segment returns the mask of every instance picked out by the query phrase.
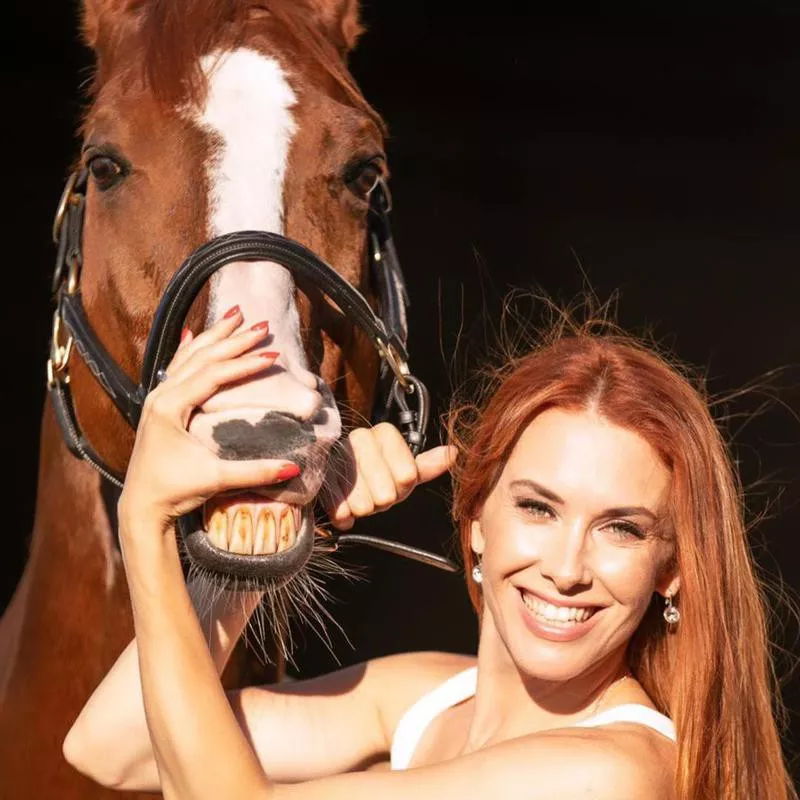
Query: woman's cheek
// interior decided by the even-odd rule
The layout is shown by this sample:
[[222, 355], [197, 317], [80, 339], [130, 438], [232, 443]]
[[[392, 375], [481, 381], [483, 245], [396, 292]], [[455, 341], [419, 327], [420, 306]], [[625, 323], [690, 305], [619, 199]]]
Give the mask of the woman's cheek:
[[519, 572], [530, 567], [540, 561], [542, 553], [548, 542], [547, 537], [553, 535], [553, 531], [544, 526], [527, 525], [520, 521], [514, 520], [504, 525], [502, 529], [498, 527], [492, 529], [486, 539], [486, 547], [483, 559], [484, 568], [503, 577]]
[[656, 561], [654, 554], [635, 548], [606, 544], [596, 548], [590, 566], [593, 576], [600, 581], [616, 602], [631, 607], [646, 607], [649, 602], [656, 585]]

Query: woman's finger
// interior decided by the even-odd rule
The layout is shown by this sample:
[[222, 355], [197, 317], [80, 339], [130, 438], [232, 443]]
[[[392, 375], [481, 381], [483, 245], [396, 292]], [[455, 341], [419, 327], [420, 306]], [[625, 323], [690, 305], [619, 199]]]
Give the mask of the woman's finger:
[[235, 358], [244, 354], [251, 350], [262, 341], [268, 333], [268, 323], [264, 321], [256, 324], [244, 330], [240, 330], [225, 338], [207, 345], [197, 350], [192, 354], [176, 369], [172, 372], [168, 371], [168, 377], [175, 382], [179, 382], [215, 363]]
[[228, 310], [216, 323], [196, 336], [192, 336], [190, 341], [181, 344], [166, 369], [167, 376], [171, 378], [179, 368], [199, 350], [215, 342], [228, 338], [243, 323], [243, 316], [238, 305]]
[[347, 480], [343, 482], [345, 497], [352, 513], [357, 517], [367, 516], [375, 512], [375, 505], [361, 461], [363, 452], [368, 450], [365, 440], [369, 437], [369, 430], [362, 428], [357, 428], [348, 435], [348, 443], [352, 462]]
[[182, 351], [190, 345], [194, 338], [192, 331], [186, 326], [182, 331], [182, 332], [178, 348], [176, 353]]
[[214, 493], [227, 490], [266, 486], [285, 481], [298, 476], [301, 472], [301, 468], [294, 462], [287, 460], [264, 459], [254, 460], [228, 460], [218, 459], [218, 471], [216, 483], [212, 488]]
[[151, 411], [157, 411], [160, 416], [169, 418], [184, 430], [194, 409], [204, 404], [223, 386], [252, 376], [273, 366], [278, 355], [275, 351], [259, 350], [232, 359], [208, 365], [203, 369], [191, 374], [182, 381], [170, 379], [161, 384], [149, 394], [146, 403]]
[[417, 465], [413, 455], [401, 433], [395, 426], [389, 423], [380, 423], [373, 428], [374, 435], [381, 449], [384, 461], [390, 471], [396, 494], [395, 502], [404, 499], [414, 488], [420, 480]]
[[345, 497], [341, 482], [335, 473], [329, 472], [326, 478], [325, 484], [321, 494], [322, 505], [330, 521], [337, 529], [344, 530], [350, 529], [354, 523], [354, 516]]
[[350, 436], [355, 458], [365, 491], [369, 493], [370, 499], [367, 505], [372, 507], [371, 511], [387, 509], [398, 500], [398, 490], [390, 466], [387, 462], [375, 429], [360, 428], [353, 431]]
[[435, 447], [416, 456], [416, 462], [419, 474], [419, 481], [424, 482], [429, 481], [441, 475], [452, 467], [455, 462], [457, 450], [454, 446], [449, 445]]

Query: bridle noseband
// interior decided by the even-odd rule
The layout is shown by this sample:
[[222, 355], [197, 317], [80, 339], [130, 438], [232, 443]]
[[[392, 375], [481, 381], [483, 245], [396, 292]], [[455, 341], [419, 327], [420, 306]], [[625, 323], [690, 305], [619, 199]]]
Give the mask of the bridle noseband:
[[[69, 381], [69, 361], [74, 348], [131, 427], [136, 430], [146, 395], [156, 386], [158, 372], [167, 366], [177, 349], [184, 322], [194, 300], [212, 275], [227, 264], [244, 261], [269, 261], [287, 268], [299, 286], [312, 286], [329, 297], [341, 310], [342, 314], [364, 331], [381, 357], [380, 388], [373, 421], [389, 420], [396, 410], [397, 422], [411, 451], [416, 454], [424, 447], [430, 400], [425, 385], [410, 372], [406, 347], [408, 298], [404, 278], [393, 243], [389, 221], [391, 201], [386, 183], [380, 179], [371, 193], [368, 226], [371, 271], [383, 318], [377, 316], [362, 294], [308, 248], [285, 236], [265, 231], [241, 231], [220, 236], [201, 245], [188, 256], [171, 279], [158, 306], [146, 346], [140, 384], [134, 383], [115, 363], [90, 325], [81, 298], [82, 236], [88, 174], [85, 169], [73, 173], [67, 181], [54, 220], [53, 237], [58, 249], [52, 287], [56, 302], [47, 372], [48, 391], [69, 452], [92, 465], [105, 479], [120, 489], [124, 479], [102, 461], [81, 431], [74, 408]], [[321, 540], [326, 549], [333, 550], [346, 543], [367, 544], [453, 572], [460, 568], [451, 560], [405, 544], [368, 535], [332, 532]], [[198, 513], [181, 518], [177, 524], [185, 540], [198, 527]]]

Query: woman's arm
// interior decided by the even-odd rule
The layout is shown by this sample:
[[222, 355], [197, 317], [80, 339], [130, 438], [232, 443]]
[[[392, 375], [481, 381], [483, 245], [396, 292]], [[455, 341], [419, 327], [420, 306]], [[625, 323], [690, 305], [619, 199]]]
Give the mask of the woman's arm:
[[139, 668], [146, 719], [164, 798], [243, 798], [267, 787], [264, 773], [240, 729], [219, 679], [185, 587], [174, 534], [151, 528], [149, 523], [134, 526], [121, 519], [120, 536], [129, 584], [138, 649]]
[[[77, 769], [99, 783], [118, 789], [157, 790], [159, 783], [142, 700], [136, 639], [128, 645], [91, 696], [66, 736], [62, 748], [65, 759]], [[260, 601], [261, 592], [222, 594], [199, 620], [217, 672], [221, 674], [250, 616]]]
[[[418, 698], [458, 671], [474, 663], [474, 658], [454, 654], [421, 652], [390, 655], [315, 678], [233, 690], [226, 693], [237, 720], [265, 773], [278, 782], [303, 781], [358, 769], [380, 757], [388, 757], [393, 732], [403, 712]], [[65, 739], [63, 749], [66, 760], [83, 773], [105, 786], [128, 791], [159, 791], [160, 782], [146, 721], [141, 687], [138, 647], [134, 638], [90, 698]], [[258, 597], [253, 593], [246, 598], [233, 597], [229, 602], [220, 602], [199, 620], [217, 671], [220, 675]]]

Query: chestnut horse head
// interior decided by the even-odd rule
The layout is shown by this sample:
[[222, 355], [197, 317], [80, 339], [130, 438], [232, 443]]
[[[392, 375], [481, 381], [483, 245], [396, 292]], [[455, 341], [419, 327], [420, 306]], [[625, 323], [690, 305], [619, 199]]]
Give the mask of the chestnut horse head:
[[[85, 40], [95, 52], [97, 68], [84, 124], [82, 159], [64, 193], [56, 225], [59, 253], [54, 285], [57, 301], [49, 366], [49, 399], [43, 414], [36, 514], [26, 568], [0, 626], [0, 795], [26, 800], [57, 795], [68, 800], [111, 796], [66, 765], [60, 745], [83, 704], [134, 633], [119, 550], [114, 547], [112, 484], [125, 474], [143, 398], [186, 323], [196, 334], [238, 304], [247, 324], [269, 320], [268, 347], [281, 353], [276, 366], [252, 380], [224, 388], [192, 417], [190, 432], [224, 458], [280, 457], [298, 462], [302, 475], [262, 493], [212, 498], [185, 538], [191, 559], [220, 580], [270, 573], [275, 590], [271, 616], [279, 625], [266, 654], [277, 654], [261, 681], [278, 678], [290, 587], [308, 589], [314, 573], [301, 568], [307, 555], [300, 542], [314, 541], [312, 508], [343, 425], [367, 417], [388, 383], [411, 435], [424, 428], [423, 402], [411, 413], [397, 387], [407, 392], [418, 384], [405, 371], [403, 289], [388, 230], [382, 121], [363, 98], [346, 68], [346, 57], [360, 30], [353, 0], [83, 0]], [[245, 657], [229, 662], [227, 685], [237, 685], [252, 663]], [[407, 547], [405, 554], [442, 566], [444, 561]], [[337, 545], [335, 534], [316, 540], [323, 551]], [[380, 359], [390, 368], [376, 393]], [[105, 480], [73, 454], [99, 468]], [[310, 591], [299, 600], [308, 610]]]
[[[65, 292], [81, 299], [85, 324], [125, 376], [137, 382], [147, 361], [148, 334], [166, 288], [175, 284], [176, 268], [204, 243], [238, 231], [267, 232], [334, 267], [340, 279], [374, 304], [367, 255], [371, 195], [377, 186], [385, 201], [384, 123], [361, 95], [347, 69], [345, 59], [359, 32], [356, 4], [350, 0], [186, 0], [85, 0], [84, 33], [96, 56], [97, 70], [83, 129], [81, 219], [62, 228], [81, 226], [79, 276]], [[246, 325], [268, 320], [267, 345], [280, 353], [277, 364], [254, 379], [221, 389], [193, 416], [188, 430], [222, 458], [284, 458], [297, 462], [303, 473], [279, 486], [210, 500], [201, 515], [192, 556], [211, 571], [249, 577], [247, 559], [263, 566], [272, 559], [271, 575], [283, 578], [296, 572], [307, 558], [314, 529], [311, 507], [322, 485], [331, 448], [342, 433], [341, 407], [368, 418], [373, 402], [380, 358], [369, 336], [347, 319], [348, 298], [297, 283], [279, 259], [231, 258], [208, 278], [186, 309], [186, 323], [196, 332], [214, 323], [233, 305], [242, 309]], [[81, 351], [69, 360], [69, 383], [78, 426], [110, 473], [123, 474], [133, 443], [133, 429], [97, 385], [104, 373], [67, 321]]]

